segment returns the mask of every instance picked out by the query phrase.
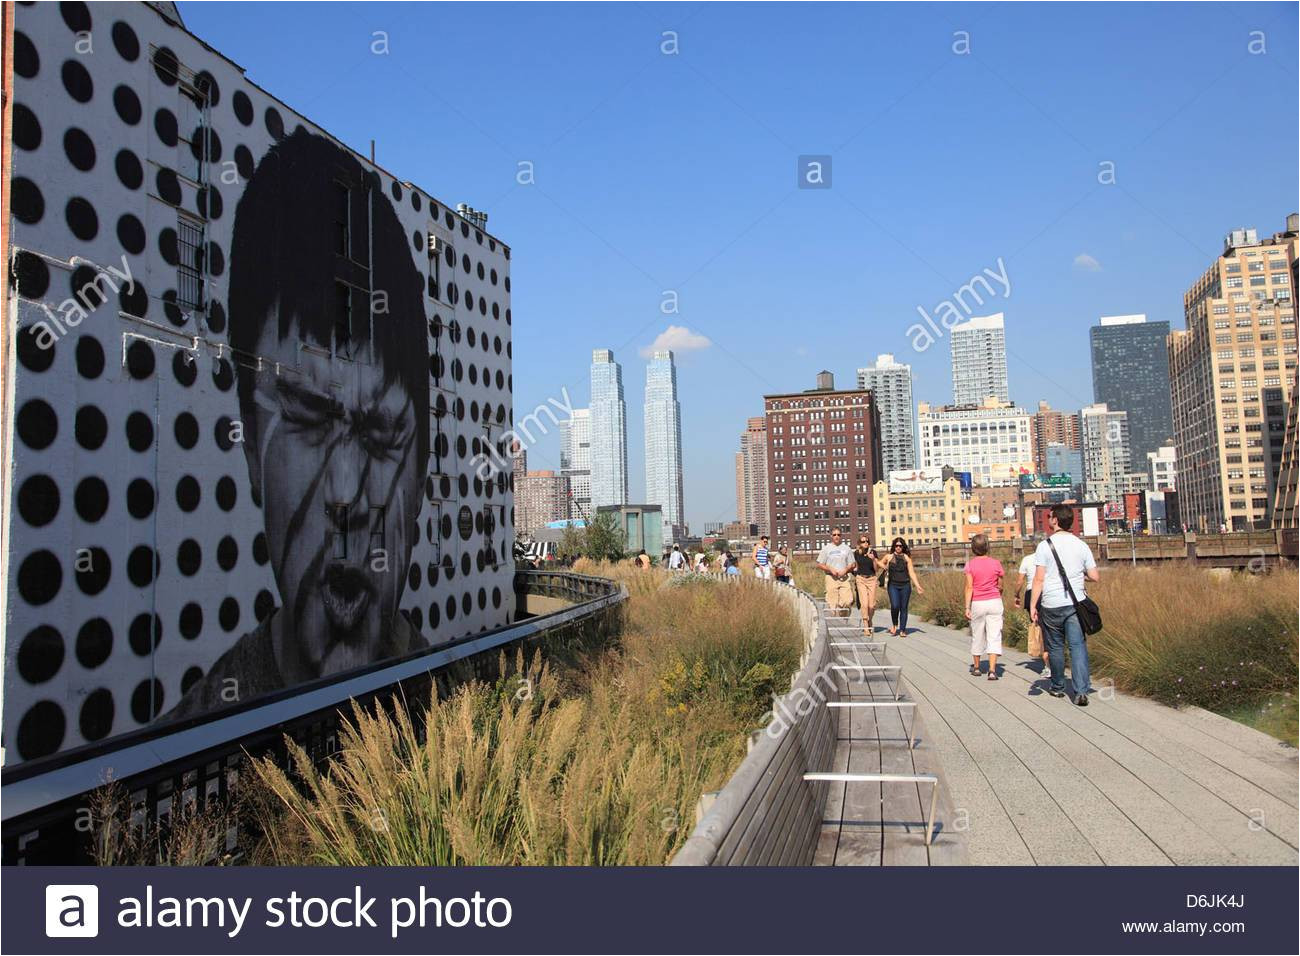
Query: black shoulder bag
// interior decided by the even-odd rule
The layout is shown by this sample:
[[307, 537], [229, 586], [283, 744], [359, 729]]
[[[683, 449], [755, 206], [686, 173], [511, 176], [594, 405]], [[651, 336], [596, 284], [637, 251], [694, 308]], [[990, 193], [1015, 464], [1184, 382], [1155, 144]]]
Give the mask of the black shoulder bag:
[[1086, 594], [1082, 601], [1078, 600], [1075, 595], [1058, 553], [1049, 537], [1047, 541], [1052, 552], [1066, 591], [1074, 606], [1082, 630], [1085, 635], [1093, 635], [1102, 629], [1102, 621], [1099, 608], [1095, 601]]

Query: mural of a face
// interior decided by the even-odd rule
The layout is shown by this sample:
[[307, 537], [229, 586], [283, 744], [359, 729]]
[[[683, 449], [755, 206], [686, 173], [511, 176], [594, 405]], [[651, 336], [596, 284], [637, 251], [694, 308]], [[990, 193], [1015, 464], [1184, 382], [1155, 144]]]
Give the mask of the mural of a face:
[[269, 558], [280, 598], [273, 613], [220, 658], [177, 709], [177, 715], [199, 713], [232, 700], [225, 684], [238, 686], [237, 700], [345, 671], [429, 646], [398, 609], [417, 529], [429, 444], [428, 346], [423, 283], [397, 215], [371, 175], [335, 143], [300, 128], [267, 151], [242, 193], [236, 210], [230, 269], [230, 343], [236, 358], [243, 447], [253, 496], [260, 503]]
[[276, 629], [276, 650], [280, 672], [288, 681], [351, 669], [384, 657], [393, 643], [388, 631], [397, 608], [412, 545], [411, 530], [418, 510], [422, 471], [416, 462], [416, 421], [412, 398], [397, 379], [387, 379], [381, 366], [361, 365], [342, 387], [334, 387], [337, 374], [328, 357], [298, 350], [297, 321], [290, 322], [290, 337], [277, 341], [275, 321], [266, 322], [257, 354], [284, 364], [300, 361], [304, 377], [260, 375], [254, 390], [257, 445], [246, 444], [251, 479], [262, 500], [268, 546], [281, 600]]

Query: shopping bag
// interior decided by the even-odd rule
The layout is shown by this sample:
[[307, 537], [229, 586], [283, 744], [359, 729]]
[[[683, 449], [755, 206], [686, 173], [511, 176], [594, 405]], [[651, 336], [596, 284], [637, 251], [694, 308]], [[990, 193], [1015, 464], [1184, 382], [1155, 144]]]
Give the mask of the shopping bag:
[[1040, 626], [1036, 623], [1031, 622], [1029, 626], [1027, 642], [1027, 653], [1032, 657], [1041, 657], [1044, 649], [1042, 634]]

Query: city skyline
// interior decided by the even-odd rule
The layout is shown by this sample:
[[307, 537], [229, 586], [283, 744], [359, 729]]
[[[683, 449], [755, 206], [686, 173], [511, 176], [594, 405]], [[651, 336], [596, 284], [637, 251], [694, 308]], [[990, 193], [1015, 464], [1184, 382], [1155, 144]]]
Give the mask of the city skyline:
[[[818, 52], [795, 49], [796, 67], [774, 72], [769, 65], [791, 54], [788, 17], [776, 6], [698, 8], [603, 8], [599, 16], [563, 18], [563, 40], [584, 56], [538, 58], [538, 39], [558, 29], [545, 11], [525, 8], [507, 19], [476, 7], [405, 8], [384, 57], [370, 51], [378, 21], [345, 5], [320, 8], [307, 25], [289, 7], [266, 6], [261, 31], [246, 30], [219, 5], [185, 5], [189, 26], [251, 72], [250, 77], [363, 153], [375, 136], [378, 162], [487, 212], [513, 246], [514, 408], [529, 411], [567, 387], [575, 396], [586, 389], [590, 346], [603, 343], [629, 356], [675, 326], [712, 341], [709, 347], [675, 350], [682, 406], [706, 410], [683, 430], [687, 517], [692, 524], [734, 519], [734, 436], [761, 407], [756, 396], [798, 387], [822, 367], [845, 383], [882, 351], [912, 366], [916, 399], [948, 401], [949, 351], [945, 340], [918, 354], [905, 334], [919, 307], [932, 308], [1003, 256], [1014, 291], [974, 310], [1006, 313], [1011, 399], [1031, 410], [1039, 399], [1075, 412], [1092, 401], [1087, 331], [1102, 315], [1141, 313], [1183, 328], [1183, 293], [1217, 253], [1224, 232], [1246, 225], [1270, 233], [1296, 207], [1297, 118], [1257, 92], [1296, 75], [1297, 10], [1291, 5], [851, 7], [821, 9]], [[479, 84], [480, 57], [467, 44], [444, 49], [446, 77], [431, 96], [423, 46], [408, 39], [421, 32], [494, 35], [497, 80]], [[432, 123], [461, 137], [462, 147], [431, 160], [420, 137], [382, 136], [409, 123], [408, 103], [390, 95], [393, 82], [408, 84]], [[1208, 137], [1193, 154], [1185, 145], [1188, 121], [1202, 115], [1232, 115], [1235, 124], [1270, 130], [1268, 149], [1241, 150], [1231, 137]], [[796, 190], [796, 156], [832, 153], [832, 188]], [[559, 468], [559, 439], [554, 430], [529, 451], [538, 468]], [[323, 88], [306, 80], [324, 56], [351, 79]], [[629, 448], [630, 498], [643, 495], [643, 448]], [[872, 144], [934, 142], [938, 131], [962, 149], [888, 150]], [[1252, 28], [1267, 32], [1267, 55], [1246, 50]], [[953, 30], [971, 34], [971, 55], [953, 54]], [[666, 30], [678, 31], [680, 56], [660, 52]], [[627, 411], [631, 434], [643, 428], [640, 402]], [[585, 294], [574, 299], [574, 263], [581, 263]], [[1113, 184], [1100, 183], [1102, 161], [1113, 164]]]

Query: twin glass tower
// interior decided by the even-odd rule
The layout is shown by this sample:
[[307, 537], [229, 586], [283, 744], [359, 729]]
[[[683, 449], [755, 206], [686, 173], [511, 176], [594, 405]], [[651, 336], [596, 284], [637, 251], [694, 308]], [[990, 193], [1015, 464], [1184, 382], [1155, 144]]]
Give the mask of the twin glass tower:
[[[672, 351], [654, 351], [647, 367], [644, 413], [646, 480], [645, 503], [660, 505], [665, 529], [684, 527], [680, 404], [678, 400], [676, 373]], [[591, 372], [590, 438], [591, 504], [593, 510], [602, 506], [628, 504], [626, 411], [621, 368], [610, 349], [595, 349], [593, 353]]]

